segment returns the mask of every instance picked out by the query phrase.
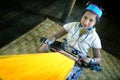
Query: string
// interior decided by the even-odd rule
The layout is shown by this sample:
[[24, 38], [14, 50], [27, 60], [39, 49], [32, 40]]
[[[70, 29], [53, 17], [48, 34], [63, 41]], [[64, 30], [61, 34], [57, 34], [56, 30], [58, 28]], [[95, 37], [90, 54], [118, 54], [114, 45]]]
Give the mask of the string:
[[[82, 43], [88, 36], [90, 32], [89, 32], [82, 41], [79, 42]], [[80, 37], [81, 36], [79, 36], [75, 43], [73, 44], [73, 48], [75, 45], [78, 41]]]
[[[80, 24], [79, 23], [79, 27], [72, 36], [73, 37], [77, 32], [80, 28], [81, 27], [83, 26]], [[74, 47], [76, 43], [77, 43], [80, 38], [80, 34], [78, 38], [76, 41], [73, 45], [73, 47]], [[90, 32], [89, 32], [83, 40], [79, 42], [81, 43], [87, 38]]]

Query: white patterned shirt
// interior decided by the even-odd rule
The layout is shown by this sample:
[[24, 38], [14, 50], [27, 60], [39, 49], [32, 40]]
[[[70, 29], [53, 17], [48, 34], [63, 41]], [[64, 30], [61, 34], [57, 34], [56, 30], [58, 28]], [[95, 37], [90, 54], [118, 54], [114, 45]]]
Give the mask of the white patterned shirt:
[[95, 29], [96, 28], [93, 28], [87, 33], [80, 37], [79, 38], [80, 34], [80, 28], [83, 28], [81, 27], [80, 26], [80, 22], [70, 22], [72, 23], [68, 23], [63, 26], [66, 31], [68, 32], [67, 37], [67, 41], [69, 45], [74, 47], [76, 49], [80, 51], [84, 54], [84, 57], [86, 57], [90, 48], [101, 48], [101, 42], [99, 37]]

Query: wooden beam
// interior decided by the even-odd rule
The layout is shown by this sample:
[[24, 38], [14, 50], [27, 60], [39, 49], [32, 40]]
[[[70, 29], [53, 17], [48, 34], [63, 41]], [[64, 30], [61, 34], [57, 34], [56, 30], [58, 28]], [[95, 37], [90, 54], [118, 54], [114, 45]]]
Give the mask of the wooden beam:
[[67, 23], [69, 18], [71, 14], [76, 1], [77, 0], [67, 0], [64, 10], [62, 15], [61, 20], [63, 23]]

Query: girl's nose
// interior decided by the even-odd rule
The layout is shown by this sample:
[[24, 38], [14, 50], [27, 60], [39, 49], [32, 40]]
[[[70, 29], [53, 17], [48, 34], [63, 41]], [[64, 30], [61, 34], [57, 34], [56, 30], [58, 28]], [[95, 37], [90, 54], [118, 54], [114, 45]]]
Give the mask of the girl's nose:
[[84, 22], [84, 27], [87, 27], [89, 23], [88, 19], [87, 21], [86, 19]]
[[87, 20], [85, 20], [84, 23], [84, 25], [88, 25], [89, 21]]

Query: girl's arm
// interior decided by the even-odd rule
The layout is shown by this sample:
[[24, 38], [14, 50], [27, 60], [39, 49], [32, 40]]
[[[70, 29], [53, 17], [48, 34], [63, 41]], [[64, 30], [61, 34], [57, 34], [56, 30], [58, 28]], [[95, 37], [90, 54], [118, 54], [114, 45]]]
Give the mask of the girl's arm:
[[[67, 32], [63, 27], [61, 30], [60, 30], [55, 34], [48, 38], [49, 41], [51, 41], [51, 43], [54, 43], [55, 40], [65, 35]], [[38, 50], [39, 53], [48, 52], [49, 45], [45, 44], [43, 44]]]
[[53, 35], [48, 39], [52, 40], [55, 40], [62, 37], [63, 36], [68, 32], [63, 28], [57, 32], [57, 33]]
[[101, 58], [100, 49], [98, 48], [93, 48], [93, 57], [95, 58], [95, 62], [99, 64], [101, 62]]
[[85, 63], [90, 63], [92, 59], [93, 59], [94, 63], [99, 64], [100, 64], [101, 60], [101, 58], [100, 49], [98, 48], [94, 48], [92, 49], [93, 51], [93, 58], [87, 58], [83, 58], [83, 61], [87, 62]]

